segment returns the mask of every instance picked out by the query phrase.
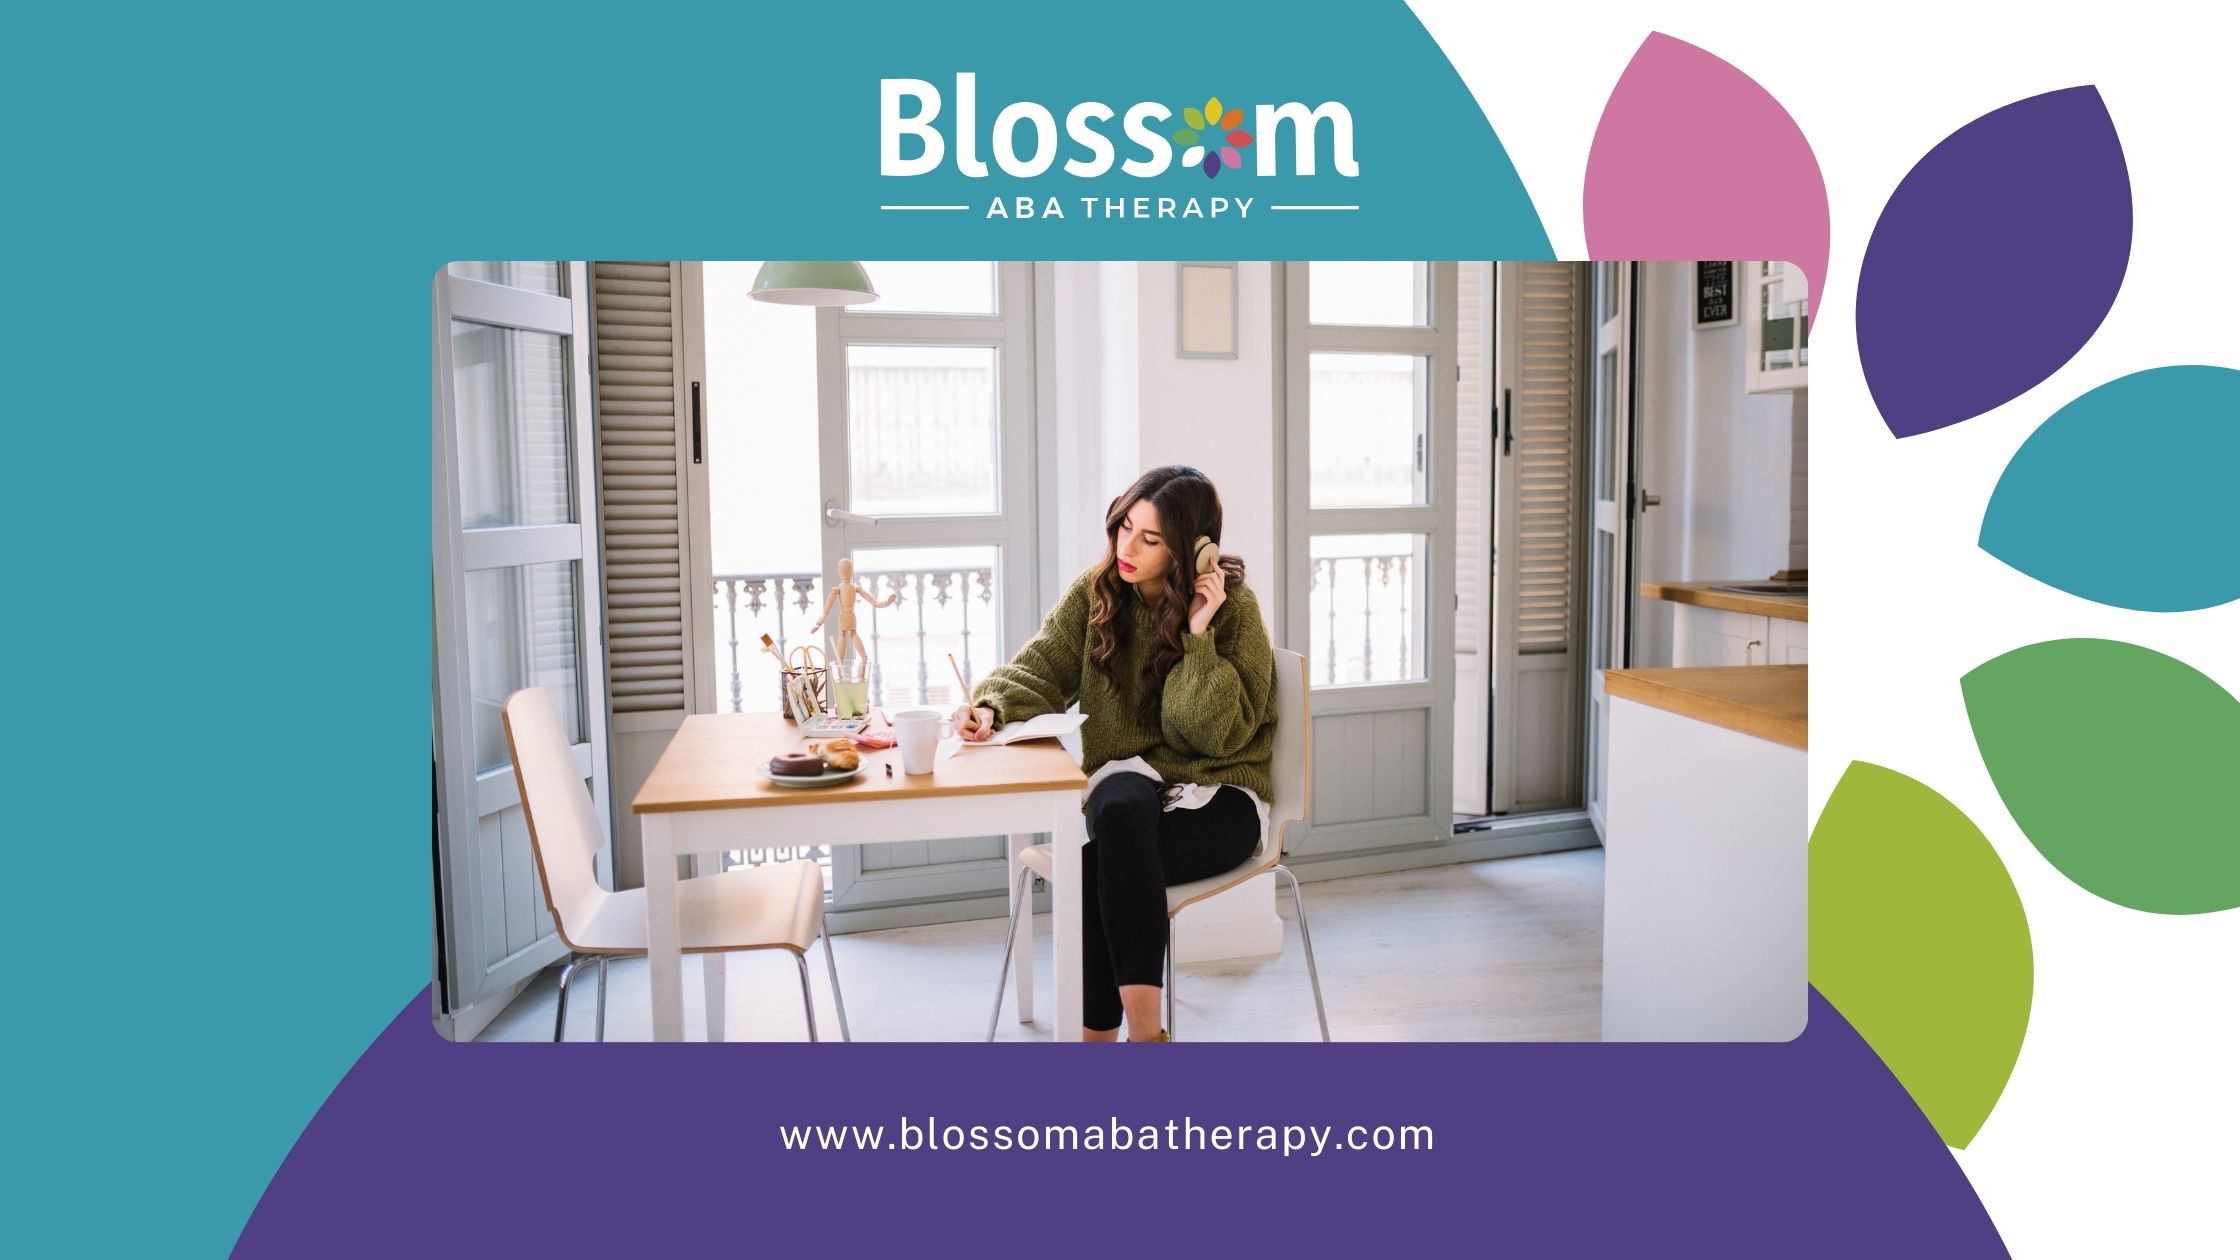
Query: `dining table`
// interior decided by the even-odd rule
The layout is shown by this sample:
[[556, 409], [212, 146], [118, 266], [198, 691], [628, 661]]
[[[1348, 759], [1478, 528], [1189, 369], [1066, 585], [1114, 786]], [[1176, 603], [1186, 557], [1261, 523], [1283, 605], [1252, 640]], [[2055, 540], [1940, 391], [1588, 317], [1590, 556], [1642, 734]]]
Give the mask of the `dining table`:
[[[642, 836], [653, 1035], [656, 1041], [682, 1040], [684, 998], [678, 915], [679, 860], [753, 849], [879, 844], [1004, 834], [1013, 866], [1023, 848], [1045, 834], [1052, 847], [1054, 1039], [1080, 1041], [1082, 989], [1081, 848], [1087, 838], [1082, 808], [1086, 777], [1070, 753], [1055, 739], [1027, 740], [1003, 746], [946, 746], [930, 774], [905, 774], [900, 748], [859, 749], [860, 769], [851, 779], [817, 787], [775, 783], [762, 769], [773, 756], [806, 751], [811, 742], [791, 720], [775, 713], [690, 714], [681, 725], [631, 802]], [[709, 1041], [724, 1039], [725, 954], [701, 954]], [[1032, 950], [1022, 943], [1012, 950], [1016, 1009], [1020, 1022], [1033, 1021]], [[1030, 938], [1031, 913], [1016, 914], [1017, 933]], [[1002, 880], [1013, 899], [1022, 895], [1008, 874]]]

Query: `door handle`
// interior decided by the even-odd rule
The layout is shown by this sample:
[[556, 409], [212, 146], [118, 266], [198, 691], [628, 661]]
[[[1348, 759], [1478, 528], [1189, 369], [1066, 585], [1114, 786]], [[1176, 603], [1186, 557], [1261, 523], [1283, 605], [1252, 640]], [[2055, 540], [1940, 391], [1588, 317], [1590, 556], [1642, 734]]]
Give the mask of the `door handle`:
[[846, 510], [839, 507], [836, 502], [828, 500], [824, 506], [825, 525], [829, 528], [844, 524], [875, 525], [879, 523], [878, 518]]
[[1504, 388], [1502, 407], [1503, 451], [1505, 457], [1513, 451], [1513, 407], [1510, 388]]
[[1644, 491], [1640, 491], [1640, 507], [1644, 511], [1661, 505], [1661, 496]]

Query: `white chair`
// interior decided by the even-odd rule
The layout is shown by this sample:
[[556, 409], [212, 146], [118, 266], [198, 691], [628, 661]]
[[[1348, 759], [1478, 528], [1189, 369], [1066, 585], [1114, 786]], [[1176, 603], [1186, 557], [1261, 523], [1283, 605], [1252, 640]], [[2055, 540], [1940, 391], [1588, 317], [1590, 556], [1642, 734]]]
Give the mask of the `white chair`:
[[[1272, 794], [1268, 834], [1252, 857], [1228, 873], [1167, 888], [1168, 934], [1166, 957], [1166, 1031], [1172, 1037], [1175, 1019], [1174, 920], [1186, 907], [1232, 888], [1271, 870], [1289, 881], [1323, 1042], [1331, 1040], [1297, 877], [1281, 863], [1286, 826], [1292, 822], [1304, 826], [1309, 814], [1312, 738], [1306, 659], [1298, 653], [1275, 649], [1276, 724], [1271, 766]], [[1048, 845], [1034, 845], [1021, 850], [999, 985], [987, 1035], [993, 1041], [1010, 970], [1011, 952], [1021, 928], [1020, 906], [1026, 906], [1026, 881], [1030, 874], [1051, 878], [1051, 856]], [[1082, 889], [1083, 897], [1096, 895], [1093, 889]]]
[[[603, 1042], [607, 961], [614, 956], [644, 955], [648, 947], [644, 889], [611, 892], [597, 884], [593, 860], [605, 837], [593, 803], [553, 704], [542, 687], [516, 691], [505, 703], [502, 717], [546, 904], [572, 956], [561, 975], [553, 1040], [562, 1040], [570, 980], [578, 967], [595, 960], [599, 969], [595, 1038]], [[815, 863], [796, 861], [684, 880], [677, 885], [680, 938], [685, 954], [784, 948], [795, 954], [811, 1041], [818, 1040], [806, 955], [810, 943], [821, 935], [844, 1041], [850, 1037], [828, 933], [824, 932], [822, 871]]]

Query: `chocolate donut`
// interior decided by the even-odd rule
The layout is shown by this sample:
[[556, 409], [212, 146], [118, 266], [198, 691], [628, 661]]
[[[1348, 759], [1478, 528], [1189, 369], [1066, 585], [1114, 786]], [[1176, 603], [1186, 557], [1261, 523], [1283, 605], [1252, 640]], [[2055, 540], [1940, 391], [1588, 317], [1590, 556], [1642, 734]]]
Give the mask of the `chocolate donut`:
[[823, 758], [815, 754], [797, 753], [772, 757], [768, 771], [774, 776], [799, 777], [812, 777], [825, 773], [826, 767]]

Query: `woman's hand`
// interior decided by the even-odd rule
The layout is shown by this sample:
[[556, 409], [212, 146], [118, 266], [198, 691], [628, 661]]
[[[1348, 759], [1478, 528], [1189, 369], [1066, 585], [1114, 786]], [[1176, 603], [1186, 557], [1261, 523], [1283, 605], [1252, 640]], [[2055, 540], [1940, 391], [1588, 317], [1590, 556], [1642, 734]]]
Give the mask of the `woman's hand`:
[[1199, 575], [1194, 582], [1194, 592], [1189, 614], [1189, 633], [1201, 635], [1206, 633], [1214, 616], [1226, 601], [1226, 576], [1220, 569], [1210, 573]]
[[967, 741], [979, 742], [987, 740], [995, 731], [994, 713], [991, 708], [960, 705], [952, 715], [959, 736]]

